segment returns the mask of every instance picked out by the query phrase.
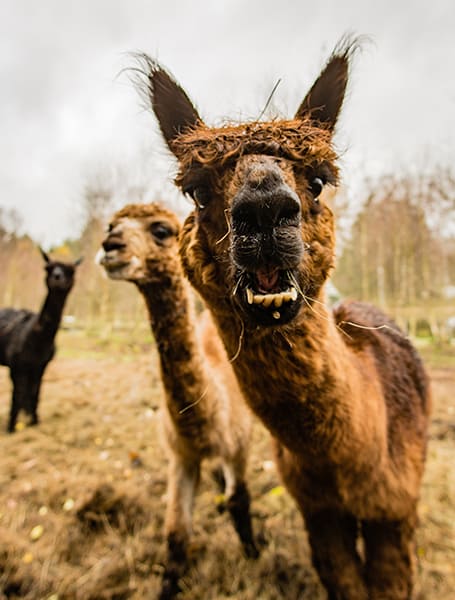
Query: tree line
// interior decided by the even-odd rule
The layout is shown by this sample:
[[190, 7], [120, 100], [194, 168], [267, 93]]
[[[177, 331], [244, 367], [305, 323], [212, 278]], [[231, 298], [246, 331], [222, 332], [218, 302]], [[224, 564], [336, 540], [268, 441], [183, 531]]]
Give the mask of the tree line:
[[[399, 173], [365, 180], [355, 198], [341, 192], [334, 207], [339, 223], [338, 263], [332, 279], [342, 297], [350, 297], [378, 304], [393, 314], [410, 317], [406, 325], [416, 328], [416, 320], [430, 311], [439, 321], [454, 313], [455, 288], [455, 175], [449, 167], [438, 167], [427, 173]], [[88, 178], [82, 192], [82, 228], [79, 236], [49, 250], [56, 257], [71, 260], [83, 255], [85, 260], [78, 271], [77, 283], [69, 298], [66, 312], [86, 328], [103, 322], [107, 328], [119, 323], [128, 326], [146, 322], [146, 315], [140, 298], [131, 286], [108, 281], [94, 259], [100, 245], [110, 215], [125, 203], [147, 201], [157, 198], [149, 195], [145, 184], [124, 187], [119, 195], [119, 178], [98, 173]], [[0, 306], [26, 307], [36, 311], [45, 293], [43, 264], [36, 244], [29, 236], [20, 234], [20, 219], [15, 211], [0, 208]], [[168, 193], [166, 197], [171, 208], [178, 211], [181, 206], [176, 194]]]

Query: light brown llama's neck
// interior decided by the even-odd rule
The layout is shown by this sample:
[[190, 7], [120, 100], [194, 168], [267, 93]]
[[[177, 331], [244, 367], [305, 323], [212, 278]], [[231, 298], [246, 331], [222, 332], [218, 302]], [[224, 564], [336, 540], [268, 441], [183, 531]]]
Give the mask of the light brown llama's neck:
[[192, 426], [198, 427], [199, 421], [204, 418], [205, 403], [205, 393], [208, 386], [199, 341], [194, 331], [195, 327], [193, 309], [190, 299], [188, 286], [183, 278], [171, 277], [166, 281], [163, 277], [159, 282], [140, 284], [139, 289], [145, 300], [152, 330], [156, 341], [160, 362], [163, 383], [166, 393], [167, 406], [174, 423], [187, 429]]
[[[374, 399], [382, 392], [376, 378], [371, 378], [374, 362], [368, 355], [354, 354], [345, 343], [332, 318], [331, 313], [322, 306], [303, 308], [296, 321], [281, 329], [264, 329], [243, 331], [228, 318], [226, 313], [219, 312], [217, 316], [219, 330], [230, 356], [238, 355], [232, 363], [248, 404], [277, 439], [295, 454], [311, 456], [325, 457], [329, 460], [341, 460], [344, 454], [352, 454], [352, 448], [362, 444], [364, 448], [376, 443], [384, 433], [375, 429], [374, 420], [379, 417]], [[369, 405], [369, 398], [373, 400], [373, 407]], [[240, 337], [242, 349], [238, 352]], [[368, 367], [369, 376], [364, 374]]]

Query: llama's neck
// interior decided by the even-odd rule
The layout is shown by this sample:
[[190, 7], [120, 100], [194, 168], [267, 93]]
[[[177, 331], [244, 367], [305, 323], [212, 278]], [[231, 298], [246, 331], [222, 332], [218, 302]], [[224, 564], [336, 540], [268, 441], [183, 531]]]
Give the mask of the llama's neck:
[[[187, 419], [190, 412], [193, 417], [204, 412], [204, 393], [207, 387], [207, 383], [204, 371], [202, 354], [194, 329], [194, 317], [187, 284], [185, 280], [174, 276], [167, 281], [163, 277], [159, 283], [141, 283], [138, 287], [145, 300], [152, 330], [156, 341], [159, 355], [163, 384], [165, 388], [168, 407], [172, 418], [176, 422]], [[186, 415], [182, 420], [181, 415]]]
[[64, 307], [69, 291], [70, 290], [49, 290], [38, 317], [39, 330], [42, 336], [51, 341], [54, 339], [60, 324]]
[[[218, 327], [230, 356], [236, 355], [241, 338], [241, 348], [232, 364], [248, 403], [276, 438], [292, 451], [298, 454], [317, 452], [319, 456], [341, 455], [346, 439], [362, 435], [362, 418], [367, 421], [371, 418], [362, 406], [361, 398], [356, 395], [362, 376], [362, 368], [356, 356], [348, 349], [336, 327], [330, 312], [318, 304], [316, 309], [312, 310], [304, 308], [296, 322], [281, 330], [271, 329], [246, 331], [236, 330], [232, 317], [228, 319], [226, 314], [218, 313]], [[367, 393], [377, 393], [376, 389], [367, 389]]]

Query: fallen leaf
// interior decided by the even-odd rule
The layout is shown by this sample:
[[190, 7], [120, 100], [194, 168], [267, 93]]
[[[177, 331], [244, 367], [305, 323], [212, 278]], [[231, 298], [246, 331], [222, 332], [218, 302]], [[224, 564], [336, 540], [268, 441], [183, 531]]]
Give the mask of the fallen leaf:
[[226, 500], [226, 496], [223, 494], [219, 494], [215, 496], [214, 497], [214, 501], [216, 505], [219, 505], [225, 502]]
[[33, 528], [30, 533], [30, 539], [33, 541], [37, 541], [43, 535], [44, 531], [44, 529], [42, 525], [38, 525], [34, 527]]
[[75, 502], [74, 501], [72, 498], [67, 498], [63, 504], [63, 510], [69, 512], [67, 511], [71, 511], [74, 507]]
[[140, 456], [137, 452], [133, 451], [129, 451], [129, 457], [131, 465], [131, 466], [135, 468], [143, 466], [143, 464], [142, 460]]

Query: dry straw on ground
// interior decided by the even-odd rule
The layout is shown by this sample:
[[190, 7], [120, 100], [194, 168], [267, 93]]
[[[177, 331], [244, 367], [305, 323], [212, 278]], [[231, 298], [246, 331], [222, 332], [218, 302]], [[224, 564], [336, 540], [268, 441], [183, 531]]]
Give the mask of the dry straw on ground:
[[[41, 409], [42, 424], [37, 429], [25, 428], [12, 436], [0, 431], [0, 599], [57, 600], [134, 599], [153, 598], [158, 592], [165, 551], [162, 532], [166, 473], [165, 459], [159, 443], [160, 431], [158, 409], [163, 401], [156, 355], [152, 345], [102, 344], [83, 335], [61, 332], [59, 336], [60, 353], [44, 375]], [[192, 567], [184, 582], [183, 600], [255, 599], [322, 600], [325, 595], [310, 564], [307, 542], [302, 542], [302, 521], [292, 501], [280, 486], [273, 467], [268, 434], [257, 423], [249, 469], [254, 524], [264, 546], [258, 562], [245, 560], [227, 515], [217, 511], [217, 487], [209, 468], [205, 470], [196, 504]], [[420, 507], [421, 523], [418, 532], [418, 566], [416, 597], [420, 600], [452, 600], [455, 587], [455, 478], [453, 468], [455, 456], [455, 357], [450, 366], [432, 368], [435, 403], [428, 460]], [[0, 428], [6, 428], [10, 389], [7, 369], [0, 370]]]

